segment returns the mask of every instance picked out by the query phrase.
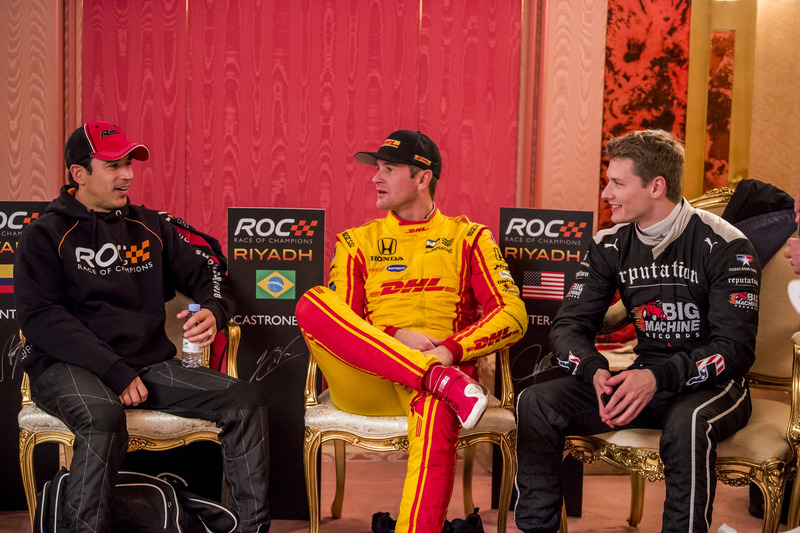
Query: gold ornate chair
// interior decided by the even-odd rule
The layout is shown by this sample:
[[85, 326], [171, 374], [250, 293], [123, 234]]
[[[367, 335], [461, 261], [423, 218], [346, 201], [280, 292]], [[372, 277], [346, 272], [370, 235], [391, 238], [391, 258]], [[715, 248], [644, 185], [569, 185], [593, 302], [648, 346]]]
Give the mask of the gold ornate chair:
[[[407, 428], [408, 421], [406, 416], [386, 417], [374, 417], [358, 415], [339, 410], [333, 404], [327, 391], [317, 395], [317, 362], [310, 355], [305, 390], [305, 422], [304, 457], [306, 488], [310, 512], [309, 533], [319, 532], [320, 508], [318, 482], [317, 455], [321, 444], [330, 440], [334, 441], [336, 472], [336, 494], [330, 510], [334, 518], [341, 517], [344, 493], [345, 469], [345, 447], [347, 443], [373, 451], [408, 451]], [[473, 444], [487, 441], [500, 447], [503, 459], [503, 467], [498, 519], [498, 532], [505, 532], [514, 475], [516, 470], [516, 426], [514, 414], [514, 398], [509, 363], [508, 348], [497, 353], [497, 365], [501, 378], [501, 393], [499, 398], [491, 395], [489, 405], [479, 424], [472, 430], [462, 429], [459, 435], [458, 449], [465, 448], [463, 490], [465, 515], [473, 512], [472, 488]]]
[[[33, 453], [35, 445], [45, 442], [57, 442], [63, 447], [67, 466], [71, 461], [74, 436], [62, 421], [38, 408], [31, 398], [29, 379], [25, 373], [21, 386], [22, 407], [18, 415], [20, 462], [23, 484], [31, 521], [33, 522], [36, 506], [36, 489], [33, 462]], [[217, 442], [220, 429], [212, 422], [191, 418], [185, 418], [161, 412], [141, 409], [126, 410], [129, 437], [128, 451], [145, 450], [156, 451], [165, 450], [204, 440]], [[165, 327], [169, 337], [180, 351], [182, 335], [182, 321], [173, 318], [181, 309], [185, 309], [190, 300], [180, 294], [166, 304], [167, 321]], [[240, 327], [230, 322], [225, 330], [228, 342], [227, 374], [237, 378], [237, 354], [240, 338]], [[204, 350], [204, 364], [208, 366], [210, 350], [208, 346]]]
[[[732, 486], [746, 486], [753, 482], [763, 492], [765, 504], [762, 532], [777, 532], [785, 487], [788, 481], [795, 477], [789, 515], [789, 528], [797, 526], [800, 518], [800, 479], [796, 476], [800, 438], [800, 327], [800, 320], [789, 302], [787, 291], [788, 282], [795, 277], [788, 261], [778, 252], [762, 269], [759, 327], [756, 344], [756, 359], [749, 373], [753, 410], [748, 425], [717, 445], [716, 471], [719, 481]], [[571, 436], [567, 438], [565, 452], [586, 463], [602, 460], [631, 473], [632, 498], [628, 524], [635, 527], [642, 518], [645, 481], [659, 481], [664, 479], [663, 465], [658, 453], [661, 431], [649, 429], [627, 429], [587, 437]], [[712, 191], [692, 202], [693, 206], [721, 214], [733, 191], [724, 189]], [[618, 314], [627, 314], [623, 306], [614, 304], [606, 316], [606, 322], [621, 322]], [[562, 531], [566, 532], [566, 521], [562, 519]]]

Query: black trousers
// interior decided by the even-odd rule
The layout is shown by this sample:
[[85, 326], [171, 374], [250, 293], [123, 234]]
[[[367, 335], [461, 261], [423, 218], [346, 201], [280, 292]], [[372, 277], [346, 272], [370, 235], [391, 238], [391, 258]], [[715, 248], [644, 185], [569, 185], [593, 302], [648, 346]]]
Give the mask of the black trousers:
[[[148, 391], [148, 400], [136, 407], [162, 411], [181, 416], [205, 419], [216, 423], [222, 430], [220, 434], [224, 471], [230, 485], [234, 509], [240, 519], [240, 532], [254, 533], [262, 523], [268, 530], [270, 522], [267, 495], [269, 448], [266, 397], [256, 385], [204, 368], [184, 368], [179, 360], [172, 359], [141, 369], [140, 376]], [[42, 374], [32, 387], [32, 396], [39, 407], [62, 420], [75, 435], [73, 459], [71, 465], [71, 482], [67, 488], [65, 516], [70, 524], [70, 532], [108, 532], [110, 528], [110, 502], [116, 476], [127, 449], [128, 438], [125, 411], [117, 396], [94, 374], [81, 367], [64, 363], [57, 363]]]
[[[627, 428], [663, 428], [659, 451], [665, 466], [666, 495], [662, 520], [662, 533], [680, 532], [689, 533], [707, 531], [710, 524], [716, 483], [715, 464], [717, 442], [723, 440], [745, 425], [751, 413], [751, 405], [746, 380], [738, 379], [687, 393], [658, 393]], [[561, 463], [566, 435], [591, 435], [611, 431], [609, 427], [600, 421], [598, 405], [593, 386], [573, 376], [565, 377], [527, 387], [519, 396], [517, 409], [518, 423], [518, 440], [517, 445], [518, 467], [516, 482], [519, 494], [515, 509], [515, 519], [519, 528], [526, 532], [553, 532], [559, 529], [562, 495]]]

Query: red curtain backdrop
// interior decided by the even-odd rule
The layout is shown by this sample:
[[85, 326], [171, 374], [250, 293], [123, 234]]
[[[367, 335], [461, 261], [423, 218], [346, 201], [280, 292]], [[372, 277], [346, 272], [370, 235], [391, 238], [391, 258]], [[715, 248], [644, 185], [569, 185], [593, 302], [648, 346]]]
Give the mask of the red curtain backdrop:
[[147, 143], [154, 156], [138, 166], [132, 201], [168, 211], [226, 241], [226, 208], [255, 206], [325, 208], [327, 218], [329, 255], [333, 234], [377, 216], [371, 168], [353, 162], [352, 155], [361, 149], [377, 149], [387, 134], [396, 129], [419, 129], [434, 138], [443, 154], [444, 169], [435, 201], [446, 214], [464, 214], [497, 230], [500, 206], [514, 206], [516, 154], [521, 3], [502, 0], [425, 0], [421, 2], [385, 2], [381, 0], [247, 0], [224, 2], [208, 0], [84, 0], [84, 118], [115, 121], [133, 139]]

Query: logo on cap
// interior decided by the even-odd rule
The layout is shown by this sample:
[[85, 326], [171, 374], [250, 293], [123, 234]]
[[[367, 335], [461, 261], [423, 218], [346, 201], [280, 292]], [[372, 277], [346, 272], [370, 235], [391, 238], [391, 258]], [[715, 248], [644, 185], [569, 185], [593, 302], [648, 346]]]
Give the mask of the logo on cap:
[[400, 144], [400, 140], [390, 139], [386, 139], [382, 146], [387, 146], [395, 148], [399, 148]]
[[413, 159], [419, 161], [428, 166], [432, 165], [431, 164], [431, 161], [419, 155], [415, 155]]

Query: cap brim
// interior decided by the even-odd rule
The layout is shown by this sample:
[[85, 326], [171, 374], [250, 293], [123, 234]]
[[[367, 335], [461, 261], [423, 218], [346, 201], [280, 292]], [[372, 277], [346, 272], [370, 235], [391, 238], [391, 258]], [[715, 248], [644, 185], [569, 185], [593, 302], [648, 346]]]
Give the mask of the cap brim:
[[106, 161], [115, 161], [121, 159], [127, 155], [130, 154], [133, 159], [144, 161], [150, 157], [149, 149], [144, 145], [132, 143], [120, 150], [108, 151], [110, 150], [101, 151], [91, 154], [92, 157]]

